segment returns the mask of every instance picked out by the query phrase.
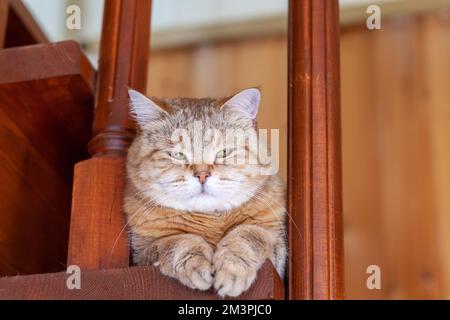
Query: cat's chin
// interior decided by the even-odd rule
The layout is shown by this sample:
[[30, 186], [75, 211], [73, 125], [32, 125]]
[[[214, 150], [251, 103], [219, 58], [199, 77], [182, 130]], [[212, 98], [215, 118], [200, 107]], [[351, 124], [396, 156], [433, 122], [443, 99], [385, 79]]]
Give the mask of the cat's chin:
[[235, 208], [240, 206], [246, 200], [237, 202], [235, 198], [234, 201], [225, 201], [211, 194], [205, 192], [201, 192], [196, 195], [192, 196], [188, 199], [181, 200], [167, 201], [167, 203], [161, 204], [167, 207], [181, 211], [196, 212], [208, 214], [219, 214], [233, 210]]

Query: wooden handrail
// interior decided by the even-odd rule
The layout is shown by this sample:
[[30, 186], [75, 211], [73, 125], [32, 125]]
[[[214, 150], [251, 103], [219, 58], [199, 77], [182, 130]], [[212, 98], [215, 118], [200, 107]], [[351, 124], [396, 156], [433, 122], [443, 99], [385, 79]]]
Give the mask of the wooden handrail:
[[288, 210], [292, 218], [289, 223], [289, 299], [339, 299], [343, 296], [342, 244], [341, 157], [340, 152], [339, 79], [339, 24], [337, 0], [289, 0], [289, 102], [288, 191]]

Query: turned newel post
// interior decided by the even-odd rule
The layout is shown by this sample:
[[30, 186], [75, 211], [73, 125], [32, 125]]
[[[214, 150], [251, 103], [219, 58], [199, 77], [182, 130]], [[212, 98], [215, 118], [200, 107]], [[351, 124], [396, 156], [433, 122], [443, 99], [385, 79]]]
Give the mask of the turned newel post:
[[339, 66], [339, 27], [338, 0], [289, 0], [289, 123], [288, 210], [292, 217], [289, 223], [289, 272], [288, 291], [290, 299], [339, 299], [343, 296], [342, 208], [340, 125]]
[[123, 195], [126, 151], [135, 134], [134, 124], [129, 117], [127, 87], [145, 92], [149, 51], [150, 18], [151, 0], [106, 0], [105, 2], [97, 84], [93, 130], [92, 137], [88, 147], [92, 158], [77, 164], [75, 168], [69, 245], [68, 264], [76, 264], [82, 268], [95, 269], [129, 266], [129, 246], [123, 210]]
[[99, 57], [99, 68], [96, 97], [95, 117], [93, 127], [93, 137], [89, 144], [89, 150], [92, 156], [113, 155], [124, 155], [134, 136], [134, 124], [128, 115], [128, 103], [127, 86], [142, 92], [146, 91], [147, 66], [149, 53], [150, 9], [151, 1], [121, 0], [108, 0], [105, 5], [103, 26]]

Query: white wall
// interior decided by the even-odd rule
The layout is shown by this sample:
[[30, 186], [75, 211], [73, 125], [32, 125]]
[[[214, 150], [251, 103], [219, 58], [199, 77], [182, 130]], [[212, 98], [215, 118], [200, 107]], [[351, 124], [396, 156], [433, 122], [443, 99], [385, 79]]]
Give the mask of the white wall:
[[[228, 23], [265, 17], [287, 15], [288, 0], [153, 0], [152, 31], [159, 31], [176, 27], [192, 27], [205, 26], [217, 23]], [[67, 38], [67, 31], [65, 25], [66, 14], [65, 9], [72, 1], [60, 0], [23, 0], [44, 30], [52, 41], [59, 41]], [[101, 27], [103, 0], [84, 0], [80, 1], [82, 12], [82, 29], [78, 35], [79, 39], [89, 42], [99, 38]], [[381, 0], [341, 0], [340, 4], [342, 8], [363, 4], [373, 4]]]
[[22, 0], [28, 8], [51, 41], [55, 41], [63, 39], [66, 33], [65, 28], [65, 12], [66, 6], [64, 0]]

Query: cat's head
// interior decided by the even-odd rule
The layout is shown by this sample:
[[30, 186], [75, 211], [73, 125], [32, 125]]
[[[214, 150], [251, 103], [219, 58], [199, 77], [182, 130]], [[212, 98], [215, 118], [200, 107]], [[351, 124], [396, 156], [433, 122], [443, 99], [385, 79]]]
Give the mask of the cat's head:
[[231, 97], [223, 99], [151, 99], [133, 90], [129, 90], [131, 114], [138, 126], [138, 133], [128, 153], [127, 168], [128, 177], [142, 197], [154, 205], [173, 208], [178, 210], [208, 213], [224, 212], [240, 206], [254, 196], [268, 177], [261, 174], [262, 165], [254, 147], [257, 139], [255, 118], [259, 107], [260, 93], [259, 89], [251, 88], [242, 91]]

